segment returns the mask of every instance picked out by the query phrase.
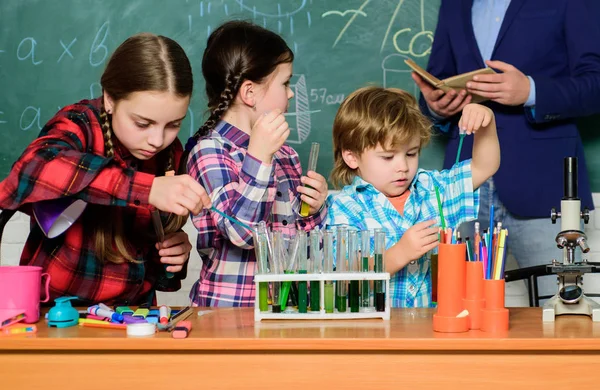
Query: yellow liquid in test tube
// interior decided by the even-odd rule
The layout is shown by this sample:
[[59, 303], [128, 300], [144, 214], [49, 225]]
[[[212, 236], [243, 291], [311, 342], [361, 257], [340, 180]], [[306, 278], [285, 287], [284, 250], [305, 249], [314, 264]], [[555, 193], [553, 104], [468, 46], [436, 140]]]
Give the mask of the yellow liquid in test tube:
[[[311, 148], [307, 170], [307, 171], [316, 171], [317, 162], [318, 158], [319, 150], [319, 143], [314, 142], [311, 144]], [[310, 207], [307, 203], [303, 202], [301, 204], [300, 216], [306, 217], [309, 215]], [[305, 186], [311, 188], [313, 187], [307, 186]]]

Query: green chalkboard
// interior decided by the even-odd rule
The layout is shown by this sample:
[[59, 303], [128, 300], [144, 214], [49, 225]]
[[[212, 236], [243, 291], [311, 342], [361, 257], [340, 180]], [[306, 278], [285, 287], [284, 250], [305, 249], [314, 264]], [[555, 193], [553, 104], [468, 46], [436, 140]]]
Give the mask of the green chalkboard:
[[600, 192], [600, 139], [599, 135], [600, 125], [600, 115], [583, 118], [578, 121], [578, 125], [584, 146], [586, 161], [589, 173], [591, 187], [593, 192]]
[[[7, 176], [12, 164], [45, 123], [62, 106], [100, 94], [99, 78], [110, 55], [123, 40], [134, 33], [147, 31], [176, 39], [187, 52], [192, 62], [196, 83], [188, 118], [183, 125], [180, 138], [184, 143], [188, 136], [198, 128], [206, 117], [206, 101], [201, 70], [201, 59], [208, 35], [218, 24], [230, 19], [250, 20], [281, 34], [295, 53], [293, 85], [296, 95], [290, 105], [288, 121], [293, 129], [288, 142], [299, 152], [304, 167], [307, 162], [311, 142], [321, 142], [321, 151], [317, 170], [327, 177], [332, 166], [331, 129], [334, 116], [342, 99], [352, 91], [367, 84], [395, 86], [417, 93], [403, 60], [409, 56], [425, 66], [430, 49], [440, 0], [226, 0], [216, 1], [184, 0], [75, 0], [46, 1], [38, 0], [1, 0], [0, 5], [0, 172], [0, 180]], [[443, 147], [436, 142], [423, 153], [422, 162], [425, 167], [440, 167], [443, 153]]]
[[[180, 135], [183, 142], [200, 126], [206, 116], [206, 102], [200, 64], [207, 37], [216, 26], [229, 19], [251, 20], [281, 34], [296, 54], [292, 84], [296, 94], [290, 105], [288, 121], [293, 129], [288, 142], [300, 153], [303, 165], [307, 164], [310, 142], [321, 142], [321, 151], [317, 170], [327, 177], [332, 166], [331, 127], [335, 113], [342, 99], [352, 91], [367, 84], [401, 87], [416, 95], [417, 90], [403, 61], [407, 57], [412, 58], [422, 66], [426, 66], [436, 24], [440, 0], [188, 0], [1, 0], [0, 5], [0, 169], [0, 179], [6, 177], [12, 164], [49, 118], [62, 106], [100, 94], [99, 79], [109, 56], [122, 41], [134, 33], [146, 31], [171, 37], [181, 44], [191, 59], [196, 81], [194, 96]], [[582, 130], [594, 191], [600, 191], [600, 165], [600, 145], [595, 133], [600, 124], [600, 118], [587, 118], [582, 121]], [[441, 168], [443, 152], [443, 139], [437, 136], [421, 157], [421, 165], [426, 168]]]

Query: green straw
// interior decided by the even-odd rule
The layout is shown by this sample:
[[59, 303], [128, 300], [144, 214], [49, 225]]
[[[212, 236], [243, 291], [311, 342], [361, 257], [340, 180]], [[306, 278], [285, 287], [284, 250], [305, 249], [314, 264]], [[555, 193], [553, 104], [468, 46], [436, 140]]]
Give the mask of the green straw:
[[441, 225], [444, 232], [446, 228], [445, 222], [445, 219], [443, 213], [442, 204], [440, 198], [439, 190], [438, 186], [434, 184], [434, 185], [436, 196], [439, 212], [441, 221]]
[[474, 261], [474, 256], [471, 245], [471, 241], [470, 241], [468, 236], [465, 240], [467, 253], [467, 261]]
[[236, 224], [245, 228], [249, 230], [253, 230], [249, 226], [235, 219], [220, 211], [213, 206], [209, 209], [219, 214], [225, 218]]
[[456, 160], [455, 164], [458, 164], [463, 144], [464, 139], [466, 135], [466, 133], [461, 131], [460, 133], [460, 137], [458, 149], [457, 153]]

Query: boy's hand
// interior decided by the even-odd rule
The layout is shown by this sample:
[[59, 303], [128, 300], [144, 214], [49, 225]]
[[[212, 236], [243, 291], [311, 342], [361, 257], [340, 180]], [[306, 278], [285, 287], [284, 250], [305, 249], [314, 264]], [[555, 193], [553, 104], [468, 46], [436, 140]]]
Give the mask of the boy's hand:
[[248, 149], [248, 153], [265, 163], [270, 164], [273, 156], [281, 147], [289, 135], [290, 131], [289, 126], [283, 114], [278, 108], [260, 116], [254, 124], [251, 132]]
[[181, 271], [185, 263], [189, 258], [190, 253], [192, 246], [189, 241], [188, 235], [184, 231], [180, 231], [168, 235], [162, 243], [156, 243], [156, 248], [160, 256], [160, 262], [168, 266], [166, 267], [166, 271], [174, 273]]
[[432, 226], [437, 222], [434, 220], [430, 220], [428, 221], [420, 222], [409, 228], [402, 236], [397, 245], [401, 246], [401, 252], [406, 260], [406, 263], [418, 259], [429, 251], [438, 246], [438, 228]]
[[491, 123], [494, 118], [494, 115], [492, 110], [485, 106], [477, 104], [469, 104], [464, 107], [459, 123], [459, 130], [469, 135], [476, 132], [481, 128], [485, 128]]
[[324, 177], [316, 172], [312, 171], [308, 171], [306, 176], [301, 176], [301, 182], [308, 186], [298, 186], [297, 191], [301, 193], [301, 200], [309, 205], [309, 215], [312, 215], [318, 212], [325, 201], [328, 193], [327, 183]]

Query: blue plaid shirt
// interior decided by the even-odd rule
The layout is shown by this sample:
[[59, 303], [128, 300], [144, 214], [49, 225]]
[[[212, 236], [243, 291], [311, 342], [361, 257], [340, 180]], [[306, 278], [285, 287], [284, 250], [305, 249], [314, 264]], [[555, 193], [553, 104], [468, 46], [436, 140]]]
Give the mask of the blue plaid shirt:
[[[479, 191], [473, 191], [471, 167], [471, 160], [466, 160], [454, 165], [450, 170], [434, 171], [418, 170], [410, 186], [410, 193], [405, 203], [403, 216], [398, 212], [386, 197], [371, 184], [356, 176], [352, 184], [344, 187], [340, 193], [328, 197], [328, 211], [327, 226], [345, 224], [358, 230], [381, 228], [386, 232], [386, 248], [389, 248], [398, 242], [406, 230], [417, 223], [435, 219], [440, 223], [434, 184], [438, 186], [442, 203], [446, 226], [455, 228], [465, 221], [476, 219], [479, 208]], [[430, 253], [428, 253], [390, 277], [390, 298], [392, 307], [431, 307]], [[373, 232], [371, 238], [371, 250], [373, 247]]]

